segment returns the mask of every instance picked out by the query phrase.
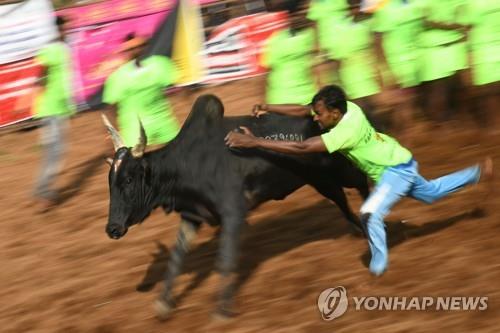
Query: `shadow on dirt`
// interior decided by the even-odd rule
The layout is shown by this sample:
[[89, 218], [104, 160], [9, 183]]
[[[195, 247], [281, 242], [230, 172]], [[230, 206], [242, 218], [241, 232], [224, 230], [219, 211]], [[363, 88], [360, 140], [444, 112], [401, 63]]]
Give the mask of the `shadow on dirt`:
[[[263, 221], [253, 225], [248, 225], [243, 232], [242, 248], [236, 285], [236, 291], [248, 280], [261, 264], [272, 258], [311, 242], [323, 240], [340, 238], [351, 234], [349, 226], [336, 207], [323, 200], [322, 202], [307, 208], [291, 212], [284, 216]], [[188, 286], [175, 297], [178, 304], [205, 280], [216, 269], [215, 263], [219, 242], [218, 233], [214, 238], [195, 247], [188, 255], [184, 266], [183, 273], [195, 273], [194, 277]], [[391, 248], [401, 244], [406, 240], [436, 233], [470, 217], [479, 216], [480, 212], [475, 211], [460, 214], [441, 220], [432, 221], [424, 225], [419, 226], [398, 222], [387, 222], [389, 244]], [[157, 242], [158, 252], [153, 255], [153, 260], [146, 271], [142, 281], [136, 287], [137, 291], [144, 292], [152, 290], [158, 282], [163, 282], [170, 254], [169, 250], [164, 244]], [[370, 255], [368, 250], [359, 258], [368, 266]], [[362, 237], [357, 237], [357, 241], [365, 241]]]

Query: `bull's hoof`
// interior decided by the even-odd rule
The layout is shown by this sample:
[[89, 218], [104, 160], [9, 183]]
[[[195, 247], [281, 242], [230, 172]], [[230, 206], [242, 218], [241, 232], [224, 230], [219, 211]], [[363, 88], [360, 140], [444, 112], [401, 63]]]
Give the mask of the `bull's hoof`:
[[159, 320], [164, 321], [170, 318], [173, 311], [175, 309], [175, 305], [171, 302], [168, 301], [163, 298], [159, 298], [154, 302], [154, 306], [156, 314], [156, 316]]

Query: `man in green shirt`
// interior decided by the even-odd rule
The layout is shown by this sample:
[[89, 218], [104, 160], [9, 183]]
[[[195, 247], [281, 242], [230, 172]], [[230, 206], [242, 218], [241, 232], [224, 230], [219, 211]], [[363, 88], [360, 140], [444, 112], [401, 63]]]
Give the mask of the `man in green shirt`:
[[336, 63], [336, 74], [349, 99], [362, 107], [369, 119], [376, 128], [385, 128], [387, 126], [382, 117], [377, 117], [375, 113], [379, 105], [379, 100], [378, 96], [381, 92], [382, 84], [374, 46], [373, 24], [373, 20], [372, 16], [361, 11], [361, 0], [348, 0], [349, 9], [347, 15], [336, 23], [331, 25], [327, 47], [329, 59]]
[[415, 37], [415, 41], [420, 50], [418, 54], [419, 62], [419, 77], [423, 84], [423, 92], [424, 110], [433, 113], [428, 115], [437, 121], [446, 122], [452, 119], [457, 108], [453, 106], [458, 104], [458, 108], [464, 107], [464, 103], [459, 102], [461, 94], [460, 87], [460, 73], [468, 67], [467, 56], [468, 20], [466, 16], [466, 0], [420, 0], [416, 3], [421, 7], [424, 20], [424, 29], [419, 35]]
[[393, 105], [392, 124], [399, 138], [404, 141], [408, 138], [412, 128], [407, 126], [411, 123], [417, 97], [417, 87], [420, 83], [419, 76], [419, 64], [418, 55], [420, 50], [416, 45], [414, 39], [423, 31], [423, 12], [418, 0], [391, 0], [375, 11], [373, 18], [373, 30], [375, 34], [375, 49], [381, 74], [384, 92], [388, 91], [397, 95], [398, 99], [393, 96], [384, 96], [384, 101]]
[[164, 56], [154, 55], [143, 59], [142, 54], [146, 41], [138, 36], [125, 42], [120, 51], [128, 53], [129, 61], [121, 66], [112, 74], [108, 78], [105, 83], [103, 95], [103, 102], [108, 104], [107, 110], [117, 111], [117, 121], [125, 146], [134, 146], [140, 136], [140, 121], [144, 128], [148, 144], [155, 145], [165, 144], [175, 138], [181, 128], [172, 110], [172, 109], [164, 94], [164, 89], [178, 81], [178, 72], [172, 61]]
[[276, 32], [266, 41], [261, 58], [261, 62], [262, 66], [268, 69], [266, 89], [266, 102], [271, 104], [292, 103], [304, 104], [309, 102], [316, 90], [315, 80], [313, 70], [313, 54], [315, 46], [315, 35], [313, 29], [304, 27], [304, 19], [298, 12], [303, 1], [285, 1], [280, 5], [275, 5], [272, 9], [281, 9], [286, 10], [289, 16], [290, 23], [290, 27]]
[[55, 19], [59, 32], [57, 39], [41, 48], [35, 57], [35, 61], [42, 67], [42, 73], [37, 83], [39, 92], [35, 99], [34, 106], [34, 117], [40, 119], [42, 124], [41, 131], [41, 141], [44, 157], [42, 158], [41, 171], [37, 181], [34, 193], [35, 198], [42, 203], [44, 211], [52, 207], [57, 201], [57, 192], [51, 188], [61, 165], [61, 161], [65, 146], [65, 135], [68, 125], [68, 119], [74, 112], [74, 105], [72, 101], [71, 76], [71, 53], [64, 41], [66, 20], [60, 16]]
[[[374, 181], [376, 185], [373, 191], [361, 208], [361, 219], [366, 230], [371, 254], [370, 271], [376, 275], [382, 274], [388, 267], [388, 253], [385, 228], [383, 220], [393, 206], [403, 197], [409, 196], [426, 203], [431, 203], [470, 184], [478, 183], [482, 174], [492, 176], [492, 161], [488, 157], [482, 167], [476, 165], [430, 181], [423, 178], [418, 171], [418, 166], [410, 151], [403, 147], [394, 139], [381, 133], [377, 133], [367, 120], [363, 112], [356, 104], [346, 101], [346, 96], [342, 89], [336, 86], [326, 86], [315, 95], [311, 103], [314, 111], [314, 118], [326, 132], [320, 136], [312, 137], [302, 142], [290, 141], [274, 141], [256, 137], [246, 128], [242, 128], [246, 134], [231, 132], [225, 138], [226, 144], [232, 148], [258, 148], [267, 149], [282, 153], [299, 154], [318, 152], [327, 152], [332, 153], [338, 151], [350, 159]], [[263, 111], [299, 116], [311, 116], [310, 106], [292, 105], [265, 105], [256, 107], [257, 116]]]
[[346, 0], [311, 0], [307, 14], [307, 19], [316, 22], [316, 29], [320, 48], [325, 49], [332, 31], [332, 27], [340, 21], [343, 20], [348, 8]]
[[473, 86], [468, 88], [472, 91], [474, 103], [470, 103], [476, 108], [472, 111], [477, 113], [482, 126], [486, 128], [491, 134], [496, 134], [500, 133], [499, 124], [497, 118], [497, 111], [500, 104], [500, 8], [500, 2], [496, 0], [468, 0], [466, 11], [471, 27], [469, 34], [469, 48], [470, 54], [471, 76]]

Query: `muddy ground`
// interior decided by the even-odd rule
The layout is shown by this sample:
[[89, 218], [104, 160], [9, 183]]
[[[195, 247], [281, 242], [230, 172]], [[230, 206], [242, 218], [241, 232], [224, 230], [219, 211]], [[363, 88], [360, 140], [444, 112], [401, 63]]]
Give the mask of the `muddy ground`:
[[[371, 277], [366, 266], [369, 257], [366, 241], [352, 235], [338, 209], [309, 188], [303, 188], [282, 201], [268, 203], [252, 213], [245, 231], [239, 271], [243, 282], [237, 293], [238, 317], [228, 322], [215, 321], [211, 315], [218, 283], [214, 262], [218, 242], [216, 230], [204, 225], [176, 288], [180, 306], [167, 323], [155, 320], [152, 305], [161, 287], [161, 279], [178, 226], [179, 216], [156, 211], [143, 225], [134, 228], [120, 241], [110, 240], [104, 232], [108, 206], [107, 165], [102, 161], [113, 152], [97, 112], [86, 112], [73, 119], [65, 168], [57, 184], [62, 196], [61, 205], [48, 213], [38, 214], [31, 200], [31, 193], [39, 162], [38, 130], [12, 132], [0, 136], [0, 207], [3, 217], [0, 239], [0, 300], [0, 332], [93, 332], [97, 333], [138, 332], [398, 332], [500, 332], [500, 274], [499, 219], [495, 194], [489, 197], [484, 216], [469, 214], [483, 193], [480, 188], [471, 188], [430, 206], [407, 199], [398, 204], [387, 220], [390, 245], [390, 270], [380, 278]], [[490, 154], [500, 166], [500, 137], [488, 135], [476, 127], [470, 116], [461, 115], [454, 127], [441, 131], [422, 119], [415, 120], [410, 145], [425, 177], [435, 177], [473, 163]], [[487, 311], [356, 311], [351, 299], [348, 310], [342, 317], [327, 322], [322, 320], [316, 304], [322, 289], [343, 285], [350, 296], [488, 296]], [[226, 113], [233, 115], [248, 114], [253, 104], [261, 101], [261, 79], [257, 78], [172, 96], [174, 107], [180, 119], [184, 120], [195, 97], [205, 91], [219, 94], [226, 106]], [[354, 210], [359, 209], [361, 202], [356, 192], [347, 191]]]

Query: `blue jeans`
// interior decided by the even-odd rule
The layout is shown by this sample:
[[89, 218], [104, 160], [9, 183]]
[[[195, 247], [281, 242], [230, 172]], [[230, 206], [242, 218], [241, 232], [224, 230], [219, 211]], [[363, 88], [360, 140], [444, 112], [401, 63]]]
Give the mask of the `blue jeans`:
[[413, 158], [409, 162], [392, 167], [387, 168], [372, 192], [361, 208], [361, 215], [367, 230], [369, 245], [372, 257], [370, 264], [370, 270], [373, 274], [380, 275], [386, 270], [388, 263], [388, 252], [387, 248], [385, 226], [383, 220], [389, 213], [391, 208], [403, 197], [408, 196], [418, 200], [429, 204], [449, 194], [459, 190], [467, 185], [477, 183], [480, 177], [481, 171], [478, 165], [467, 168], [429, 181], [422, 177], [418, 171], [418, 164]]

